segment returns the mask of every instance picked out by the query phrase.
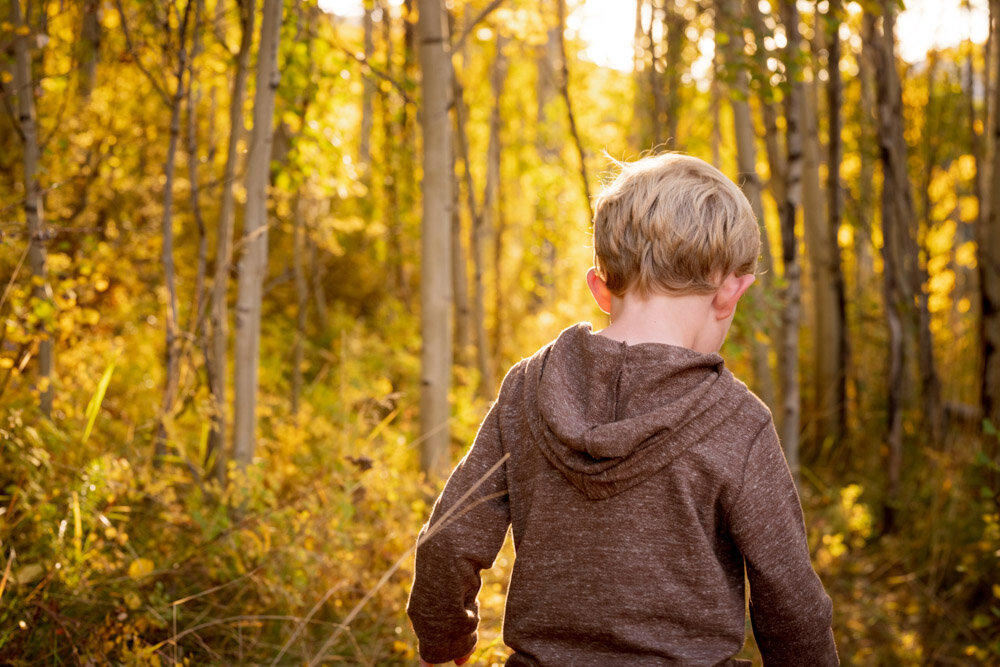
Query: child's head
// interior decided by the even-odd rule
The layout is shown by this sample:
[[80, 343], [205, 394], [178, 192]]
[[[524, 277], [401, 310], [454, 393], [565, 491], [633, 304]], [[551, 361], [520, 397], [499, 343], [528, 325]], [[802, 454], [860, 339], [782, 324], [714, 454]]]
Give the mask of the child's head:
[[644, 296], [654, 293], [681, 294], [708, 294], [717, 290], [723, 278], [734, 272], [738, 275], [753, 274], [760, 249], [760, 234], [754, 214], [743, 192], [716, 168], [695, 157], [668, 153], [620, 164], [621, 174], [597, 197], [594, 222], [595, 269], [613, 295], [620, 296], [631, 289]]

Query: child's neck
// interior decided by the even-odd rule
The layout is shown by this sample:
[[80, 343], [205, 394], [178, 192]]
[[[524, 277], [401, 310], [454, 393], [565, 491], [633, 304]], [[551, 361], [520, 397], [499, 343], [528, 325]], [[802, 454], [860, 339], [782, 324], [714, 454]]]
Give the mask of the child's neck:
[[706, 354], [718, 352], [726, 333], [725, 329], [720, 329], [712, 307], [712, 295], [684, 295], [652, 294], [643, 298], [630, 291], [621, 297], [612, 297], [610, 325], [598, 333], [603, 336], [630, 344], [649, 343], [660, 343], [682, 347]]

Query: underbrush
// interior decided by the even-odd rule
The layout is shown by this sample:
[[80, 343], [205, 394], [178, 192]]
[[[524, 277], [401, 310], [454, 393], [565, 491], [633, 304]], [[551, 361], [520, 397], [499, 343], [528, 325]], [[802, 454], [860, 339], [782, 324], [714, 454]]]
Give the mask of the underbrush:
[[[168, 424], [170, 455], [156, 466], [151, 457], [159, 383], [144, 370], [156, 349], [126, 354], [138, 344], [126, 336], [89, 351], [81, 348], [63, 353], [82, 373], [62, 383], [53, 421], [41, 419], [30, 391], [7, 391], [0, 435], [0, 664], [415, 664], [416, 646], [405, 615], [414, 541], [438, 490], [417, 474], [417, 352], [390, 346], [388, 340], [407, 340], [408, 318], [390, 313], [380, 319], [380, 334], [369, 333], [348, 316], [335, 317], [323, 351], [311, 350], [299, 413], [290, 413], [286, 357], [280, 346], [263, 352], [257, 460], [243, 471], [231, 466], [224, 488], [203, 467], [209, 400], [193, 382], [184, 407]], [[942, 451], [911, 441], [895, 532], [881, 534], [884, 479], [848, 473], [830, 485], [824, 470], [807, 476], [803, 501], [814, 563], [834, 602], [834, 629], [844, 664], [1000, 663], [1000, 520], [993, 483], [999, 470], [981, 451], [981, 438], [954, 436]], [[482, 620], [474, 664], [500, 664], [508, 652], [500, 637], [507, 576], [514, 557], [509, 540], [480, 593]], [[453, 393], [455, 458], [470, 443], [487, 404], [472, 397], [475, 380], [459, 371]], [[757, 658], [750, 637], [741, 657]], [[878, 470], [869, 460], [856, 469]]]
[[[10, 394], [0, 431], [0, 664], [412, 664], [416, 646], [404, 613], [412, 567], [412, 546], [437, 491], [417, 471], [415, 389], [399, 378], [413, 377], [414, 352], [395, 349], [344, 318], [329, 344], [334, 353], [315, 356], [298, 413], [294, 415], [276, 387], [281, 384], [281, 353], [263, 364], [256, 460], [244, 470], [230, 466], [226, 487], [219, 485], [203, 464], [208, 396], [193, 389], [186, 407], [168, 423], [170, 455], [154, 466], [150, 411], [157, 389], [132, 382], [142, 371], [120, 358], [115, 367], [97, 362], [87, 373], [94, 381], [59, 387], [67, 403], [57, 404], [53, 421], [40, 418], [29, 392]], [[469, 442], [486, 407], [460, 382], [454, 392], [456, 457], [460, 442]], [[97, 419], [67, 408], [96, 396], [105, 408]], [[106, 368], [113, 369], [105, 398], [95, 389]]]
[[943, 451], [910, 443], [910, 463], [903, 483], [895, 530], [885, 534], [880, 523], [885, 479], [868, 478], [840, 486], [807, 488], [803, 500], [814, 563], [834, 603], [834, 630], [843, 663], [863, 665], [1000, 664], [1000, 531], [996, 490], [992, 485], [997, 467], [983, 453], [979, 436], [954, 434]]

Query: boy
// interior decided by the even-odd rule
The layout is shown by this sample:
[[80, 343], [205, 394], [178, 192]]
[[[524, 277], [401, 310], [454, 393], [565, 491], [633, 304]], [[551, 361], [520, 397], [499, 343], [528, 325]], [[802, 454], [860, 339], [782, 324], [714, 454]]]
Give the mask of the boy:
[[452, 474], [419, 538], [408, 612], [419, 640], [421, 663], [465, 662], [477, 643], [479, 572], [491, 566], [511, 524], [516, 553], [505, 610], [504, 641], [514, 652], [507, 665], [588, 665], [741, 664], [732, 657], [744, 646], [746, 574], [753, 631], [765, 664], [834, 665], [838, 663], [831, 627], [832, 604], [811, 566], [800, 505], [767, 408], [726, 369], [719, 354], [740, 297], [753, 282], [760, 241], [756, 220], [742, 192], [713, 166], [690, 156], [665, 154], [620, 165], [622, 172], [596, 201], [594, 224], [595, 265], [586, 278], [599, 307], [610, 316], [610, 326], [595, 334], [586, 323], [566, 329], [557, 339], [511, 369], [469, 452]]

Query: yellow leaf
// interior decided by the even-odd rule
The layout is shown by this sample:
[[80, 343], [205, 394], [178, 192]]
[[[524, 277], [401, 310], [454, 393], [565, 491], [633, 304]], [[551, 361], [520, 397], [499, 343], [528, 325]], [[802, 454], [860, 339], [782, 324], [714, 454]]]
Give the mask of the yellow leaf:
[[409, 644], [399, 640], [395, 640], [393, 644], [393, 649], [395, 653], [403, 655], [408, 658], [412, 658], [416, 655], [413, 649]]
[[134, 592], [128, 592], [124, 597], [124, 602], [127, 607], [131, 610], [137, 610], [142, 606], [142, 602], [139, 596]]
[[128, 569], [128, 576], [134, 579], [139, 579], [153, 572], [154, 568], [154, 564], [150, 559], [144, 558], [136, 558], [130, 565]]
[[15, 34], [21, 36], [26, 36], [31, 34], [30, 28], [26, 26], [20, 26], [15, 30]]
[[13, 79], [13, 75], [8, 71], [0, 72], [0, 81], [4, 84], [10, 83]]

